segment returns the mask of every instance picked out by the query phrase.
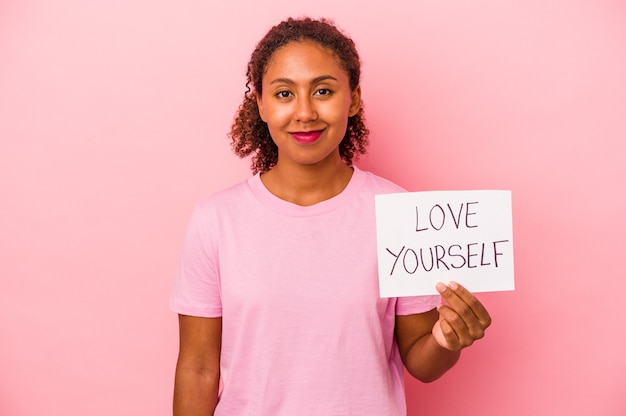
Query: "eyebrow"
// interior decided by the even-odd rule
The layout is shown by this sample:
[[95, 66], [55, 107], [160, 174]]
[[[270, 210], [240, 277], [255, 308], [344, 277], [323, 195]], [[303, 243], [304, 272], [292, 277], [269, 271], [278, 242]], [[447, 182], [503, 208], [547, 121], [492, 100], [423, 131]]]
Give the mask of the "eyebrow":
[[[313, 79], [310, 83], [315, 84], [326, 80], [330, 80], [339, 81], [334, 77], [330, 75], [323, 75]], [[294, 84], [296, 83], [292, 80], [287, 78], [278, 78], [274, 80], [269, 84], [283, 83], [290, 84]]]

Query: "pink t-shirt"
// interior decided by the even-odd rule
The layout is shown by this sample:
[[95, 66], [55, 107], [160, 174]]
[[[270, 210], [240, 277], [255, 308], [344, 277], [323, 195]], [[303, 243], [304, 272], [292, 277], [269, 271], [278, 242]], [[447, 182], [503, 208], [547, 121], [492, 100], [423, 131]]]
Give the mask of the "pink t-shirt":
[[344, 191], [335, 197], [312, 206], [303, 207], [279, 199], [265, 188], [258, 175], [213, 195], [197, 204], [186, 237], [181, 260], [170, 301], [171, 309], [180, 314], [205, 317], [222, 317], [221, 373], [223, 386], [215, 415], [308, 416], [332, 415], [389, 416], [406, 415], [402, 364], [394, 337], [394, 316], [425, 312], [438, 305], [439, 297], [380, 298], [378, 284], [374, 200], [374, 194], [404, 192], [397, 185], [355, 167], [353, 177]]

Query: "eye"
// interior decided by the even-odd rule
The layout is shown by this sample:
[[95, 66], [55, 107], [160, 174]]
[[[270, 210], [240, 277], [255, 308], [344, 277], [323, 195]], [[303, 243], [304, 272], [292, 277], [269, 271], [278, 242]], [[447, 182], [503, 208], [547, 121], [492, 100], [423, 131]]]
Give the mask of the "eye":
[[316, 95], [325, 96], [329, 95], [333, 92], [329, 89], [325, 88], [319, 88], [315, 93]]
[[292, 95], [291, 94], [289, 91], [283, 90], [285, 91], [280, 91], [275, 95], [279, 98], [288, 98]]

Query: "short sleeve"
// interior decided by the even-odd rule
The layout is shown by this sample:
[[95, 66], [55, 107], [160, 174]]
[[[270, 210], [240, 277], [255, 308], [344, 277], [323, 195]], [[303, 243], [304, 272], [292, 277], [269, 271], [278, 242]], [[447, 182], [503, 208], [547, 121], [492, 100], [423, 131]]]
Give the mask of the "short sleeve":
[[441, 297], [438, 295], [428, 295], [424, 296], [397, 297], [396, 308], [396, 315], [408, 315], [426, 312], [435, 308], [441, 304]]
[[219, 272], [216, 241], [218, 233], [216, 221], [212, 221], [212, 216], [209, 208], [197, 205], [191, 217], [184, 240], [182, 252], [170, 297], [169, 305], [171, 310], [180, 314], [201, 317], [219, 317], [222, 313]]

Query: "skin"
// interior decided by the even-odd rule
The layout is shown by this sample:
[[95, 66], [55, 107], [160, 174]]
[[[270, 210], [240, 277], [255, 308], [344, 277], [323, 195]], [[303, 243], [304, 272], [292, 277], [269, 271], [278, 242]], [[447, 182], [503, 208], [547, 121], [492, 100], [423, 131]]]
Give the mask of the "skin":
[[[310, 41], [291, 43], [277, 50], [269, 63], [263, 78], [262, 91], [257, 100], [261, 118], [267, 123], [271, 135], [278, 148], [278, 161], [271, 170], [261, 175], [261, 179], [270, 192], [283, 199], [302, 206], [315, 204], [339, 194], [348, 183], [354, 171], [341, 160], [338, 147], [345, 133], [349, 117], [358, 112], [361, 99], [361, 88], [351, 89], [347, 73], [342, 67], [332, 51]], [[448, 285], [438, 284], [437, 288], [444, 301], [443, 306], [424, 313], [396, 317], [395, 333], [402, 359], [410, 374], [425, 382], [436, 380], [457, 362], [461, 350], [484, 336], [484, 331], [492, 323], [488, 313], [476, 297], [459, 284], [452, 282]], [[212, 415], [217, 403], [221, 333], [221, 318], [204, 318], [180, 316], [180, 350], [176, 371], [174, 402], [174, 416]], [[315, 141], [304, 143], [297, 141], [293, 133], [315, 131], [322, 133]]]
[[173, 416], [213, 415], [217, 403], [220, 372], [219, 362], [220, 358], [222, 318], [205, 318], [179, 315], [179, 337], [180, 343], [178, 360], [176, 365], [173, 407]]
[[[299, 205], [311, 205], [335, 196], [343, 190], [351, 178], [352, 170], [341, 159], [338, 147], [346, 131], [349, 117], [357, 113], [360, 105], [360, 88], [351, 90], [347, 73], [339, 64], [333, 52], [313, 42], [293, 42], [277, 50], [270, 61], [263, 78], [262, 92], [257, 99], [260, 115], [267, 124], [272, 138], [278, 148], [277, 165], [260, 177], [269, 191], [281, 198]], [[313, 143], [301, 143], [294, 139], [293, 133], [319, 131], [322, 135]]]
[[491, 325], [491, 318], [485, 308], [474, 295], [461, 285], [455, 282], [450, 282], [449, 286], [439, 282], [435, 288], [442, 295], [443, 303], [438, 309], [424, 313], [402, 316], [396, 316], [396, 337], [403, 362], [411, 375], [424, 382], [430, 382], [439, 378], [457, 362], [460, 356], [461, 350], [471, 345], [477, 340], [484, 336], [485, 329]]

